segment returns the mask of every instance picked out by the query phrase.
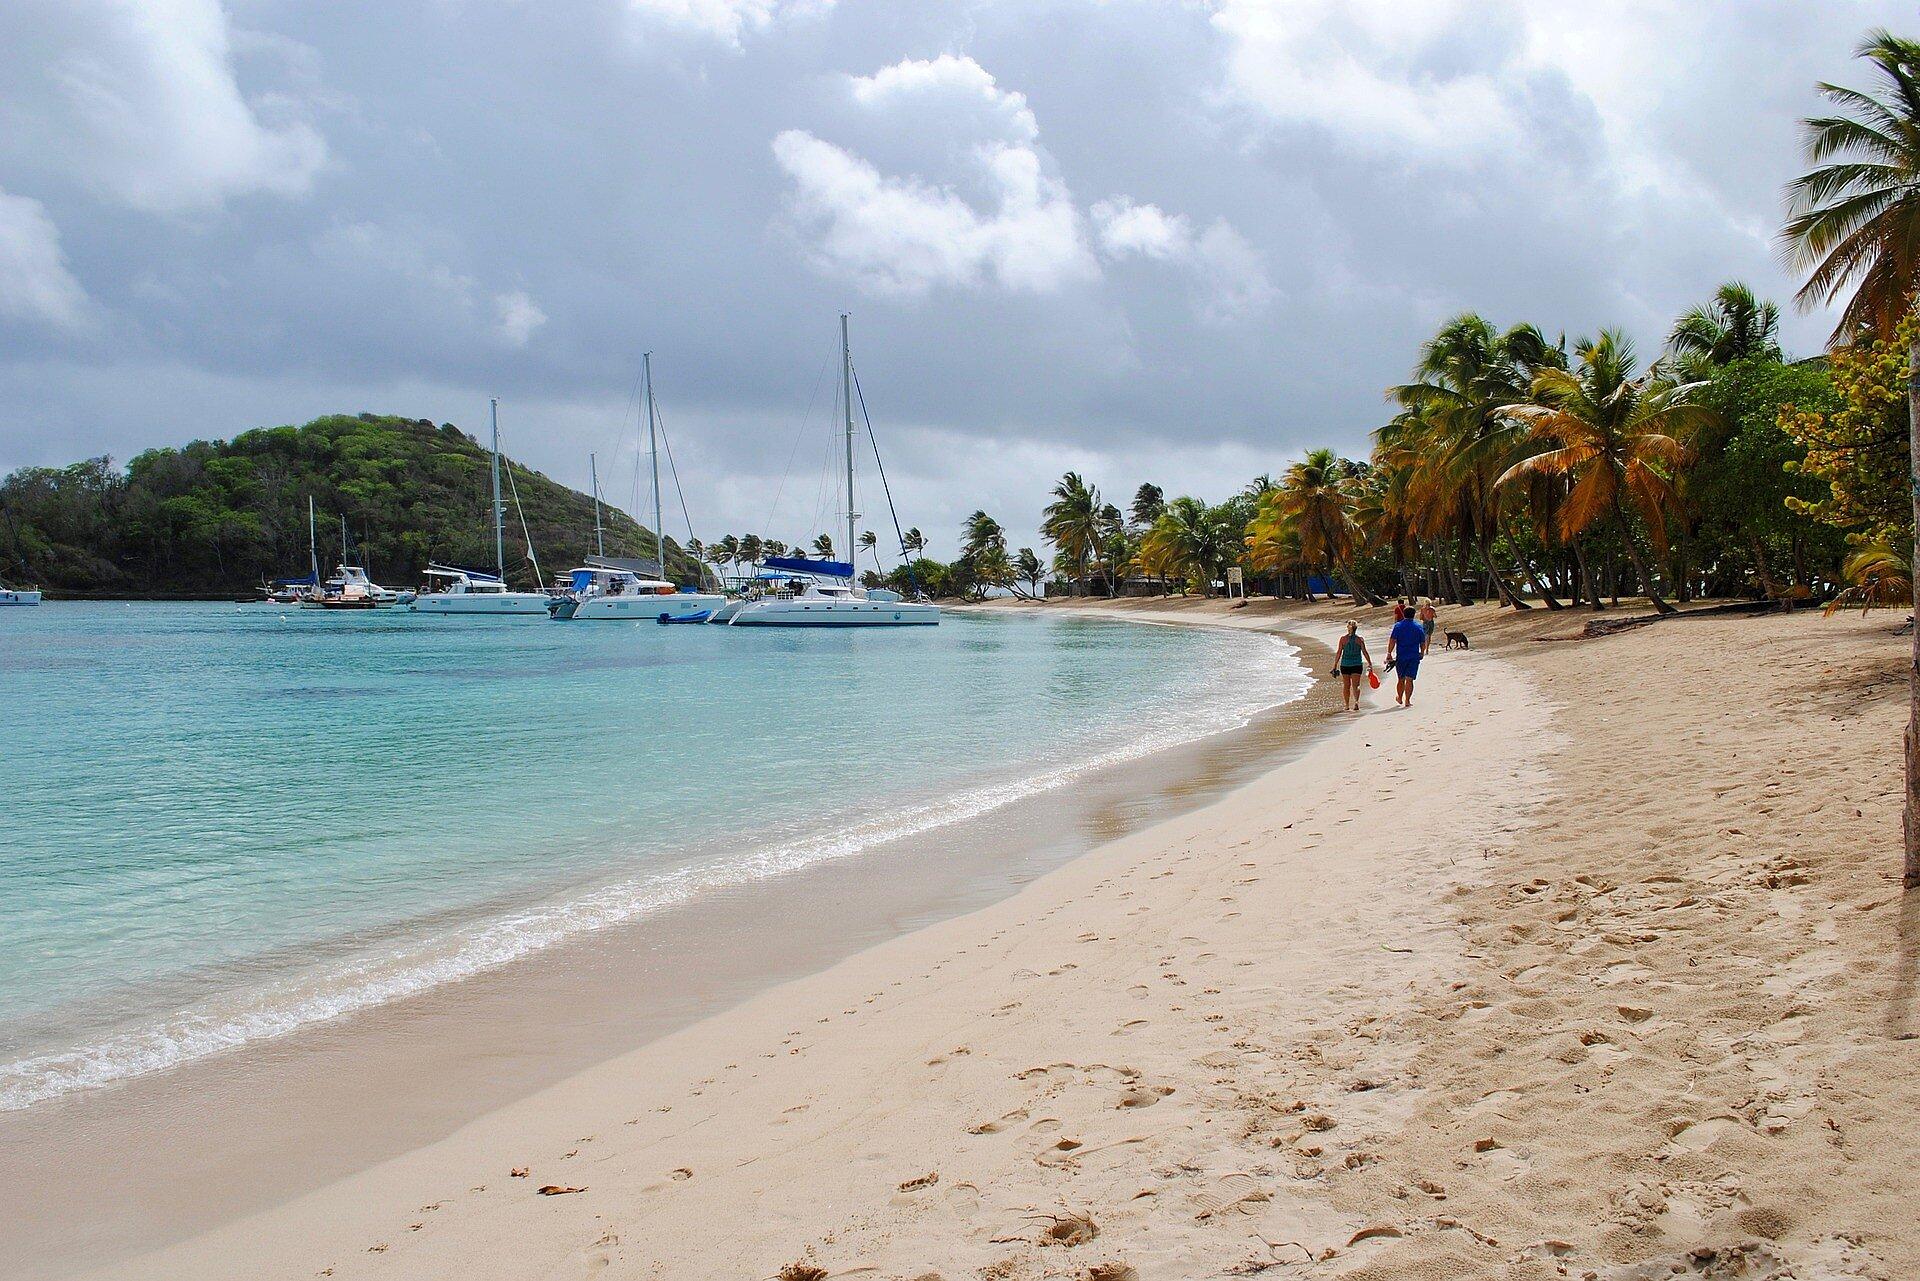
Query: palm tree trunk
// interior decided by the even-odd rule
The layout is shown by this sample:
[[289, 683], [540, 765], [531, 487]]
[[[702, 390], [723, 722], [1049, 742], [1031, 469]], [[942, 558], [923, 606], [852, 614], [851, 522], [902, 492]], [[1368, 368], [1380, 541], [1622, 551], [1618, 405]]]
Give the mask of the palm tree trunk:
[[[1904, 857], [1903, 884], [1909, 890], [1920, 888], [1920, 627], [1915, 628], [1910, 660], [1909, 687], [1909, 720], [1904, 734], [1906, 795], [1903, 818]], [[1909, 344], [1909, 379], [1908, 384], [1910, 471], [1909, 486], [1915, 519], [1914, 546], [1910, 551], [1909, 565], [1920, 564], [1920, 337]], [[1920, 573], [1914, 575], [1916, 616], [1920, 618]]]
[[1507, 585], [1495, 564], [1490, 533], [1484, 529], [1476, 529], [1476, 537], [1482, 561], [1501, 606], [1511, 606], [1517, 610], [1532, 609], [1531, 605], [1518, 597]]
[[1750, 547], [1755, 559], [1756, 574], [1759, 579], [1764, 597], [1771, 600], [1780, 598], [1781, 594], [1777, 583], [1772, 574], [1763, 544], [1757, 535], [1749, 534]]
[[1616, 500], [1614, 507], [1614, 524], [1625, 546], [1639, 585], [1657, 613], [1664, 615], [1676, 613], [1676, 609], [1660, 596], [1626, 521], [1625, 514]]
[[[1518, 559], [1523, 572], [1530, 583], [1550, 612], [1559, 610], [1564, 607], [1556, 598], [1550, 584], [1527, 555], [1519, 554]], [[1530, 607], [1516, 597], [1516, 608], [1530, 608]]]
[[1570, 541], [1576, 567], [1576, 575], [1581, 590], [1590, 608], [1597, 612], [1605, 608], [1600, 596], [1599, 587], [1580, 540], [1576, 537]]

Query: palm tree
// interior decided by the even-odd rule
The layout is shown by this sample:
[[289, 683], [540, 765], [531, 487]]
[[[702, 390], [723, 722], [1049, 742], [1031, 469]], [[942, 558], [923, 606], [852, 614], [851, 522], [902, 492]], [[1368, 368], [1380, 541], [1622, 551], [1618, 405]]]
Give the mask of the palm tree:
[[1390, 389], [1388, 395], [1406, 409], [1381, 434], [1382, 441], [1407, 445], [1425, 460], [1416, 497], [1429, 530], [1461, 528], [1470, 535], [1501, 604], [1529, 608], [1508, 586], [1497, 565], [1493, 548], [1503, 517], [1496, 479], [1510, 462], [1519, 435], [1501, 415], [1502, 408], [1523, 401], [1535, 371], [1564, 365], [1564, 354], [1532, 325], [1516, 325], [1503, 333], [1477, 314], [1465, 313], [1446, 323], [1423, 347], [1413, 382]]
[[1026, 546], [1019, 549], [1013, 564], [1017, 578], [1029, 585], [1028, 595], [1036, 598], [1040, 595], [1041, 581], [1045, 573], [1045, 568], [1034, 549]]
[[757, 564], [768, 552], [764, 543], [760, 536], [749, 534], [739, 540], [737, 551], [740, 559], [749, 564]]
[[963, 559], [971, 558], [975, 559], [995, 551], [1005, 554], [1007, 545], [1003, 527], [997, 521], [982, 510], [976, 510], [965, 521], [962, 532], [961, 554]]
[[926, 542], [923, 533], [916, 527], [907, 529], [901, 537], [903, 556], [910, 558], [918, 558], [924, 553]]
[[1685, 439], [1715, 419], [1713, 411], [1691, 399], [1701, 384], [1672, 385], [1633, 377], [1635, 358], [1631, 342], [1617, 331], [1603, 331], [1598, 339], [1580, 342], [1578, 370], [1544, 369], [1533, 379], [1531, 403], [1506, 407], [1502, 415], [1523, 426], [1537, 451], [1512, 464], [1496, 481], [1502, 487], [1542, 476], [1567, 478], [1572, 484], [1558, 513], [1559, 533], [1568, 539], [1607, 524], [1625, 546], [1643, 590], [1659, 614], [1677, 612], [1658, 592], [1627, 519], [1628, 505], [1639, 514], [1657, 553], [1665, 550], [1667, 517], [1677, 504], [1672, 474], [1691, 458]]
[[[1829, 304], [1850, 290], [1834, 340], [1839, 341], [1868, 326], [1890, 335], [1911, 311], [1920, 273], [1920, 44], [1877, 29], [1870, 32], [1856, 54], [1872, 64], [1878, 83], [1873, 91], [1821, 84], [1818, 91], [1838, 108], [1836, 114], [1805, 120], [1804, 137], [1810, 170], [1789, 186], [1790, 216], [1782, 234], [1794, 265], [1808, 274], [1795, 302], [1806, 308]], [[1915, 631], [1905, 744], [1904, 885], [1920, 888], [1920, 630]], [[1920, 335], [1909, 344], [1909, 466], [1920, 475]], [[1911, 487], [1914, 537], [1920, 540], [1920, 484]], [[1908, 564], [1920, 559], [1919, 541], [1910, 550]]]
[[712, 545], [712, 551], [717, 563], [733, 566], [737, 572], [739, 557], [739, 540], [735, 535], [727, 534]]
[[878, 537], [872, 530], [861, 531], [858, 541], [858, 549], [870, 552], [873, 557], [877, 572], [881, 572], [882, 568], [878, 553]]
[[1779, 358], [1782, 352], [1778, 341], [1779, 311], [1775, 304], [1759, 300], [1749, 287], [1738, 281], [1721, 285], [1711, 302], [1690, 309], [1675, 322], [1666, 344], [1678, 371], [1689, 381], [1705, 377], [1713, 368], [1751, 357]]
[[834, 545], [830, 535], [823, 533], [816, 536], [812, 543], [812, 550], [823, 559], [832, 559], [834, 552]]
[[1130, 518], [1137, 526], [1150, 527], [1159, 517], [1166, 507], [1163, 489], [1150, 483], [1142, 483], [1137, 489], [1129, 511]]
[[1237, 559], [1239, 548], [1235, 546], [1231, 530], [1220, 508], [1210, 508], [1200, 499], [1183, 496], [1169, 502], [1140, 545], [1140, 561], [1144, 571], [1163, 577], [1178, 575], [1201, 585], [1205, 595], [1211, 596], [1214, 578], [1228, 562]]
[[1053, 500], [1044, 510], [1040, 533], [1057, 547], [1065, 564], [1069, 566], [1076, 592], [1087, 575], [1089, 564], [1098, 553], [1104, 540], [1102, 516], [1103, 507], [1097, 488], [1091, 486], [1077, 473], [1068, 471], [1052, 490]]
[[1302, 556], [1313, 566], [1324, 568], [1328, 584], [1328, 599], [1332, 600], [1332, 580], [1337, 569], [1355, 600], [1370, 605], [1379, 603], [1359, 582], [1350, 565], [1359, 534], [1352, 515], [1354, 497], [1348, 484], [1352, 467], [1330, 449], [1314, 449], [1287, 469], [1278, 486], [1263, 498], [1254, 525], [1265, 527], [1249, 531], [1249, 547], [1257, 540], [1267, 542], [1277, 536], [1276, 524], [1291, 524], [1299, 539]]

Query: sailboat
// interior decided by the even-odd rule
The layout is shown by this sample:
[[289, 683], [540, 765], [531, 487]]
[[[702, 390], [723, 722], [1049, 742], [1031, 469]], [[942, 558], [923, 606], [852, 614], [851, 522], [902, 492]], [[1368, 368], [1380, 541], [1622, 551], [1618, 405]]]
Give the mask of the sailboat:
[[[768, 557], [762, 563], [766, 568], [791, 574], [790, 586], [763, 598], [728, 607], [717, 620], [732, 626], [830, 627], [938, 625], [941, 608], [928, 602], [909, 602], [892, 591], [862, 589], [854, 583], [855, 567], [851, 560]], [[849, 557], [856, 546], [857, 513], [854, 500], [854, 393], [848, 313], [840, 314], [845, 453], [847, 546]]]
[[565, 595], [551, 606], [554, 619], [570, 621], [656, 621], [660, 623], [705, 623], [727, 602], [723, 596], [677, 589], [666, 577], [664, 524], [659, 467], [659, 431], [651, 374], [651, 352], [642, 355], [652, 468], [657, 563], [606, 558], [597, 475], [597, 459], [590, 457], [597, 555], [588, 559], [588, 563], [571, 571]]
[[453, 616], [546, 616], [552, 599], [546, 593], [509, 590], [504, 579], [504, 507], [501, 496], [497, 397], [491, 401], [491, 485], [496, 554], [496, 573], [442, 564], [429, 564], [425, 574], [448, 583], [442, 591], [420, 594], [410, 606], [415, 612]]

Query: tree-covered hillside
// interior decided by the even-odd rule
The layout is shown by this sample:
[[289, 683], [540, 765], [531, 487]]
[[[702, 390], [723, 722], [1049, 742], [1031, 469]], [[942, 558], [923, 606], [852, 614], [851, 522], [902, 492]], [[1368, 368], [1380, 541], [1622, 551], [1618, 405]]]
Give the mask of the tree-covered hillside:
[[[322, 572], [341, 559], [341, 517], [345, 516], [353, 563], [364, 564], [378, 581], [412, 586], [429, 560], [490, 568], [495, 554], [489, 514], [489, 451], [451, 424], [365, 414], [323, 417], [305, 425], [255, 429], [232, 439], [143, 452], [121, 472], [104, 456], [61, 468], [24, 468], [0, 480], [0, 578], [38, 584], [57, 593], [141, 596], [244, 595], [263, 580], [308, 572], [308, 497], [317, 509]], [[543, 573], [565, 570], [594, 550], [592, 498], [503, 459], [508, 577], [516, 586], [535, 583], [507, 478], [510, 473]], [[653, 556], [653, 536], [625, 515], [603, 507], [606, 551], [617, 556]], [[676, 581], [695, 581], [697, 566], [668, 538], [669, 557]]]

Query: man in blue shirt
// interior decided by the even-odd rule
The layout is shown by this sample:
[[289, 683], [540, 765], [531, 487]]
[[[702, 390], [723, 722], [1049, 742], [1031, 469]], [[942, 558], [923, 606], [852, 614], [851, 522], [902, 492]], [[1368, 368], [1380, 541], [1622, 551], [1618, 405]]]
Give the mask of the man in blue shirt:
[[1430, 644], [1431, 635], [1412, 612], [1394, 625], [1390, 632], [1386, 655], [1388, 663], [1397, 673], [1396, 703], [1401, 706], [1410, 706], [1419, 666]]

